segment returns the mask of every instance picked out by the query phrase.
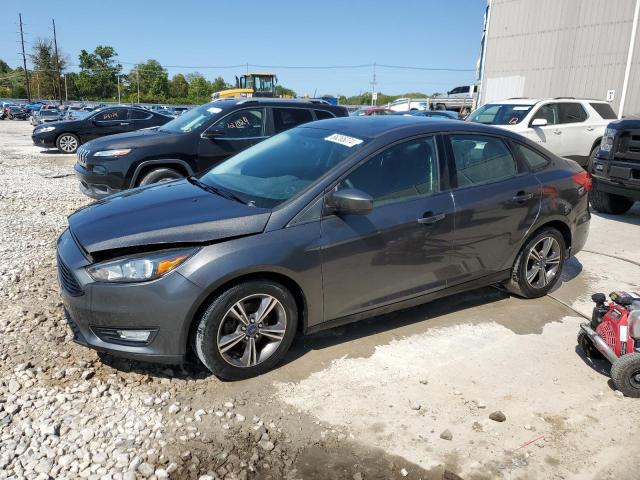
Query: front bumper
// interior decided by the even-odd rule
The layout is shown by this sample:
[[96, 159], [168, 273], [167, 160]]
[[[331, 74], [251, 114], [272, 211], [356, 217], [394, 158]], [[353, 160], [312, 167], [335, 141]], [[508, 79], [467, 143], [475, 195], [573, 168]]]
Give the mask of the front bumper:
[[49, 132], [34, 134], [33, 133], [31, 137], [34, 145], [45, 148], [56, 148], [56, 136], [57, 132], [53, 131]]
[[113, 194], [117, 193], [123, 190], [123, 182], [121, 176], [105, 174], [97, 174], [85, 166], [77, 162], [74, 166], [74, 171], [80, 183], [80, 191], [84, 194], [94, 199], [101, 199]]
[[[191, 310], [202, 294], [202, 289], [175, 271], [155, 281], [131, 284], [110, 284], [93, 281], [84, 268], [91, 263], [81, 251], [68, 229], [63, 233], [58, 242], [58, 279], [66, 315], [76, 343], [100, 351], [109, 353], [115, 356], [157, 363], [178, 364], [183, 362], [187, 351]], [[105, 341], [100, 329], [131, 329], [150, 330], [154, 332], [148, 342], [135, 343]]]
[[620, 180], [612, 180], [603, 176], [592, 175], [593, 189], [600, 191], [617, 195], [636, 201], [640, 201], [640, 182], [635, 182]]

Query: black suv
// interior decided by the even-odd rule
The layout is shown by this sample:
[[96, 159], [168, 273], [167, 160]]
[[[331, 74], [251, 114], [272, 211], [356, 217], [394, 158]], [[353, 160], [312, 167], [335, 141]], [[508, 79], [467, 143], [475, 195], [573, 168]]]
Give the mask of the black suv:
[[78, 159], [74, 168], [81, 184], [81, 190], [88, 196], [98, 199], [122, 190], [164, 181], [169, 181], [203, 172], [227, 158], [269, 137], [298, 125], [316, 120], [348, 116], [347, 108], [331, 105], [323, 102], [271, 99], [244, 98], [219, 100], [195, 108], [157, 129], [150, 129], [98, 139], [82, 146], [78, 151]]
[[598, 212], [613, 214], [622, 214], [629, 210], [635, 201], [640, 201], [640, 117], [632, 117], [612, 122], [607, 127], [598, 152], [589, 167], [593, 180], [593, 188], [590, 195], [591, 206]]
[[80, 145], [93, 139], [114, 134], [134, 131], [140, 129], [163, 125], [173, 119], [173, 117], [151, 112], [144, 109], [125, 106], [115, 106], [98, 109], [85, 118], [76, 120], [60, 121], [38, 126], [33, 130], [32, 137], [34, 145], [46, 148], [56, 148], [63, 153], [75, 153]]

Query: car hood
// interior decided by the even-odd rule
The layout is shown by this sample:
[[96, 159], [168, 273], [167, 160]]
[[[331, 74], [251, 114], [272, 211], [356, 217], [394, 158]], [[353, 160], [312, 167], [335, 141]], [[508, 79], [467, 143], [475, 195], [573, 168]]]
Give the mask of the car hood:
[[90, 254], [107, 250], [165, 244], [185, 244], [203, 243], [259, 233], [263, 231], [270, 216], [270, 210], [245, 205], [208, 192], [184, 180], [180, 180], [135, 189], [111, 196], [79, 210], [69, 217], [70, 230], [81, 246]]
[[93, 140], [85, 144], [85, 149], [92, 151], [127, 148], [140, 148], [153, 145], [174, 144], [176, 135], [185, 135], [183, 134], [164, 132], [160, 132], [155, 128], [151, 129], [145, 129], [129, 132], [105, 136]]

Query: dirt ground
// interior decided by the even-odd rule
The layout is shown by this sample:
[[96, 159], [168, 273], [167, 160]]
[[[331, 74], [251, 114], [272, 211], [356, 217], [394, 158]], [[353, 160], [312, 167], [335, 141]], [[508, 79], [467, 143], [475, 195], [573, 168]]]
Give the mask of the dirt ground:
[[[167, 478], [416, 479], [636, 479], [640, 447], [635, 428], [640, 422], [639, 400], [623, 398], [612, 388], [606, 362], [589, 362], [575, 346], [581, 314], [591, 315], [590, 294], [640, 286], [640, 207], [623, 216], [593, 215], [588, 245], [565, 268], [562, 285], [548, 297], [524, 301], [495, 288], [484, 288], [419, 307], [297, 339], [282, 366], [259, 378], [238, 382], [222, 382], [197, 366], [167, 368], [109, 358], [71, 343], [62, 314], [55, 277], [55, 241], [66, 226], [66, 216], [90, 201], [79, 193], [71, 169], [76, 158], [32, 147], [28, 123], [3, 120], [0, 124], [0, 249], [3, 259], [0, 272], [0, 478], [87, 478], [104, 479]], [[499, 423], [488, 417], [499, 410], [507, 419]]]

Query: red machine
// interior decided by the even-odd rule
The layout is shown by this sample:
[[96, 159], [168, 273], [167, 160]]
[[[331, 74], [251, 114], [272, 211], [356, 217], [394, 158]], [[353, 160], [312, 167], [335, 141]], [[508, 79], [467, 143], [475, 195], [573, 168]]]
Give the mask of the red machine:
[[586, 355], [591, 358], [603, 357], [611, 362], [611, 377], [617, 389], [621, 391], [625, 396], [640, 398], [640, 295], [636, 293], [630, 293], [618, 291], [610, 294], [610, 302], [606, 304], [606, 296], [602, 293], [597, 293], [592, 296], [592, 300], [596, 303], [590, 324], [584, 323], [578, 336], [578, 343]]

